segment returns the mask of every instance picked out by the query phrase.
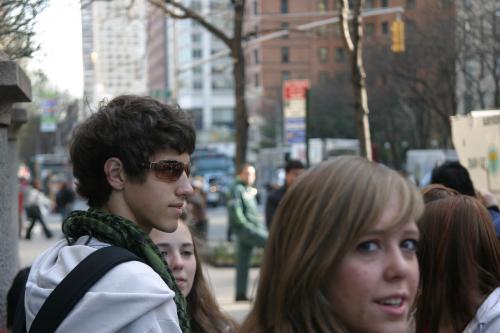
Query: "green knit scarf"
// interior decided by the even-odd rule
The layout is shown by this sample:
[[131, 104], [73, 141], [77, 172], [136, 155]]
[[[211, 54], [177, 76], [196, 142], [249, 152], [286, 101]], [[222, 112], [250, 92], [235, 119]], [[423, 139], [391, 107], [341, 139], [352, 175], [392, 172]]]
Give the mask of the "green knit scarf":
[[142, 259], [156, 272], [157, 272], [175, 294], [174, 300], [176, 304], [181, 331], [185, 333], [190, 333], [190, 326], [186, 310], [186, 302], [177, 285], [168, 266], [156, 245], [152, 242], [148, 235], [136, 224], [124, 218], [95, 209], [91, 208], [86, 211], [73, 211], [64, 221], [62, 226], [63, 232], [68, 240], [69, 244], [73, 244], [79, 237], [87, 235], [94, 237], [102, 242], [121, 247], [130, 251]]

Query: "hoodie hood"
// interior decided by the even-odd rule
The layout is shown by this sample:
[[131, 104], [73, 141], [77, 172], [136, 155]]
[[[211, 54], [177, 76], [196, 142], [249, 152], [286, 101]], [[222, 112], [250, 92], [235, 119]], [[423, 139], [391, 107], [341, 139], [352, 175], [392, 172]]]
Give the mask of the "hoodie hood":
[[[176, 311], [176, 307], [173, 299], [174, 293], [154, 270], [142, 262], [131, 261], [117, 265], [98, 281], [90, 289], [69, 314], [59, 327], [58, 332], [127, 332], [148, 331], [156, 325], [158, 318], [165, 322], [165, 331], [180, 332]], [[25, 300], [26, 318], [27, 328], [30, 328], [35, 316], [49, 295], [60, 282], [74, 267], [93, 251], [109, 245], [87, 237], [82, 237], [73, 245], [69, 247], [65, 240], [60, 241], [37, 258], [33, 264], [27, 283]], [[159, 330], [152, 329], [151, 332], [163, 332], [163, 328]]]

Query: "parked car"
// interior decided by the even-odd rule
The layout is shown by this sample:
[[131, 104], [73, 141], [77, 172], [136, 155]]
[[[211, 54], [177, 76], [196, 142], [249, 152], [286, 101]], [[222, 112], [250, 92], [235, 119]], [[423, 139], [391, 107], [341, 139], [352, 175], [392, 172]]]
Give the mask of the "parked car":
[[196, 151], [191, 158], [193, 176], [201, 176], [203, 179], [203, 189], [207, 196], [207, 205], [214, 207], [220, 205], [224, 205], [226, 202], [227, 193], [234, 177], [234, 162], [230, 157], [224, 154], [211, 151], [203, 150], [201, 151]]

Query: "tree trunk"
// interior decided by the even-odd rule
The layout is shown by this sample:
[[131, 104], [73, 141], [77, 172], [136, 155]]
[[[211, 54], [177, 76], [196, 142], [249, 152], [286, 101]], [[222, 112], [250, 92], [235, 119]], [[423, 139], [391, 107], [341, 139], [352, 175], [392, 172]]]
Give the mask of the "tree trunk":
[[353, 35], [351, 39], [349, 23], [349, 17], [351, 13], [348, 0], [341, 1], [341, 10], [339, 19], [343, 38], [345, 46], [350, 56], [352, 75], [352, 81], [354, 92], [354, 107], [356, 128], [360, 146], [360, 155], [372, 161], [372, 152], [370, 132], [368, 114], [369, 116], [368, 99], [366, 89], [365, 79], [366, 75], [363, 63], [362, 52], [363, 26], [361, 12], [364, 5], [364, 0], [358, 0], [354, 5], [352, 16]]
[[246, 162], [247, 147], [248, 129], [249, 125], [247, 108], [245, 98], [245, 65], [240, 42], [235, 48], [233, 55], [235, 61], [233, 75], [234, 79], [235, 109], [235, 119], [236, 131], [235, 135], [236, 145], [235, 164], [237, 171], [240, 166]]
[[245, 77], [245, 64], [242, 43], [243, 24], [244, 18], [245, 0], [240, 0], [234, 2], [234, 28], [231, 47], [231, 53], [234, 63], [233, 69], [234, 85], [235, 107], [235, 114], [234, 112], [236, 129], [235, 137], [236, 143], [235, 164], [236, 170], [239, 170], [240, 166], [246, 162], [248, 139], [248, 130], [249, 126], [248, 119], [248, 114], [245, 97], [245, 86], [246, 82]]
[[354, 96], [355, 100], [354, 102], [356, 127], [360, 144], [360, 154], [370, 160], [372, 160], [372, 152], [370, 131], [368, 114], [369, 115], [368, 101], [365, 83], [365, 73], [361, 53], [360, 46], [355, 48], [356, 51], [352, 54], [352, 67], [353, 77], [352, 82], [354, 90]]

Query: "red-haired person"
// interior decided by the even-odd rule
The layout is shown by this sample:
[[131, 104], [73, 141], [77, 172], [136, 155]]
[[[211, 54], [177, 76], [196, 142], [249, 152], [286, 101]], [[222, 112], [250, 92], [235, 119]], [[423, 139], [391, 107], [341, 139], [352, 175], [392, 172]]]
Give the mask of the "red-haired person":
[[451, 195], [451, 196], [428, 202], [423, 216], [420, 220], [421, 239], [418, 254], [421, 275], [420, 280], [420, 292], [416, 302], [416, 313], [415, 317], [417, 333], [441, 333], [454, 332], [477, 333], [500, 333], [500, 248], [491, 219], [486, 208], [475, 198], [463, 195]]

